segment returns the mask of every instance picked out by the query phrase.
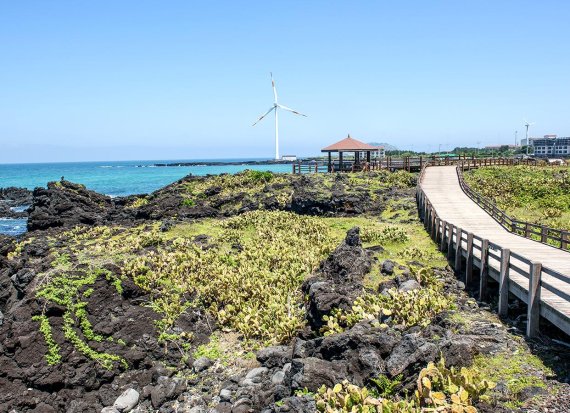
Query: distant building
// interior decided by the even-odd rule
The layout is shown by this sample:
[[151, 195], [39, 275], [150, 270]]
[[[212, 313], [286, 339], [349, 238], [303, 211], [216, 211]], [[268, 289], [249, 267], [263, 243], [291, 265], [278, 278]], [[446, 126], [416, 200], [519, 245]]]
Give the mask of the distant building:
[[295, 161], [297, 160], [297, 156], [295, 155], [283, 155], [281, 159], [284, 161]]
[[557, 135], [545, 135], [544, 138], [534, 138], [531, 144], [534, 148], [534, 152], [535, 156], [540, 157], [566, 157], [570, 156], [570, 137], [562, 137], [558, 138]]
[[378, 152], [373, 152], [372, 154], [372, 158], [375, 159], [384, 158], [385, 156], [385, 150], [384, 146], [380, 146], [372, 145], [375, 146], [378, 148]]

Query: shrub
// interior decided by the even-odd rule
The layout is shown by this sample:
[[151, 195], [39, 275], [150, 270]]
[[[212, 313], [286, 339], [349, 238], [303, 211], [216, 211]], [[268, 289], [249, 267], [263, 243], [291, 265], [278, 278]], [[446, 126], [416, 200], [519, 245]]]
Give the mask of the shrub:
[[321, 412], [334, 413], [354, 412], [395, 413], [416, 413], [434, 411], [442, 412], [473, 413], [478, 412], [472, 404], [479, 401], [488, 401], [487, 391], [494, 388], [495, 384], [482, 378], [480, 373], [474, 369], [462, 368], [458, 370], [453, 367], [449, 369], [445, 367], [445, 362], [442, 357], [438, 363], [429, 363], [427, 367], [421, 370], [417, 380], [417, 389], [411, 398], [388, 398], [392, 394], [387, 394], [383, 397], [365, 387], [361, 388], [346, 381], [337, 384], [330, 389], [323, 385], [314, 397], [317, 410]]
[[153, 253], [127, 260], [123, 269], [124, 275], [130, 277], [142, 288], [152, 294], [155, 310], [163, 315], [166, 322], [159, 327], [166, 331], [183, 310], [184, 296], [195, 295], [194, 303], [206, 307], [221, 325], [232, 328], [243, 334], [246, 339], [257, 339], [266, 345], [290, 339], [304, 323], [299, 288], [304, 279], [334, 247], [328, 227], [316, 218], [284, 212], [255, 211], [231, 218], [220, 224], [222, 230], [219, 236], [212, 239], [209, 248], [203, 249], [189, 240], [179, 239]]
[[384, 243], [388, 242], [393, 243], [404, 243], [409, 241], [409, 237], [405, 229], [400, 226], [392, 226], [381, 227], [383, 228], [373, 227], [364, 227], [361, 232], [361, 239], [363, 242], [370, 243], [375, 242]]

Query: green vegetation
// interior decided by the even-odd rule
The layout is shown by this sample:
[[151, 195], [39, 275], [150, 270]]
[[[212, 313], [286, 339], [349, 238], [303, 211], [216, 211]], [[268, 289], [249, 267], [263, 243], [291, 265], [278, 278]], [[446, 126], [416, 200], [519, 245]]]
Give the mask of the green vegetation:
[[384, 398], [394, 396], [396, 392], [397, 387], [401, 384], [403, 376], [401, 373], [392, 379], [390, 379], [384, 375], [381, 375], [375, 378], [372, 378], [371, 380], [375, 387], [371, 390], [371, 394], [376, 397], [382, 397]]
[[495, 201], [498, 207], [514, 218], [525, 221], [560, 229], [570, 229], [570, 169], [566, 167], [539, 167], [518, 166], [514, 167], [487, 167], [474, 170], [465, 173], [465, 179], [472, 189], [485, 196]]
[[394, 243], [401, 243], [409, 241], [409, 236], [405, 230], [405, 229], [399, 226], [391, 226], [379, 227], [364, 227], [361, 233], [361, 238], [362, 242], [367, 243], [378, 243], [382, 244], [387, 242]]
[[220, 345], [220, 340], [218, 334], [212, 334], [210, 337], [210, 341], [206, 344], [199, 345], [196, 349], [193, 354], [194, 359], [197, 359], [201, 357], [205, 357], [211, 360], [218, 360], [224, 358], [224, 352]]
[[346, 184], [347, 189], [368, 192], [372, 200], [376, 200], [381, 192], [389, 189], [396, 188], [400, 189], [414, 187], [416, 180], [416, 175], [403, 171], [392, 173], [386, 170], [376, 171], [372, 174], [353, 174], [349, 175], [319, 174], [296, 176], [266, 172], [248, 170], [232, 175], [224, 174], [206, 178], [196, 178], [178, 183], [176, 189], [183, 197], [183, 205], [192, 207], [206, 200], [213, 195], [225, 201], [221, 208], [228, 209], [235, 207], [233, 199], [238, 195], [243, 194], [250, 200], [254, 199], [265, 192], [270, 188], [270, 194], [281, 207], [285, 207], [291, 200], [293, 192], [293, 183], [302, 179], [308, 179], [311, 183], [308, 187], [312, 190], [322, 191], [323, 195], [330, 196], [326, 191], [330, 191], [337, 182]]
[[46, 360], [49, 365], [57, 364], [61, 361], [60, 348], [58, 344], [53, 340], [52, 330], [49, 321], [48, 317], [44, 315], [33, 316], [32, 319], [34, 321], [38, 321], [40, 325], [39, 331], [43, 334], [47, 347], [48, 345], [48, 351], [46, 355]]
[[339, 309], [334, 310], [331, 316], [324, 316], [323, 320], [327, 323], [321, 331], [326, 335], [341, 332], [363, 320], [375, 320], [379, 327], [388, 327], [377, 320], [379, 316], [389, 317], [394, 324], [401, 324], [407, 327], [416, 325], [425, 326], [429, 324], [434, 316], [444, 310], [453, 308], [453, 303], [443, 292], [441, 283], [434, 279], [432, 271], [424, 268], [416, 271], [416, 279], [422, 284], [424, 288], [401, 292], [396, 289], [390, 289], [386, 295], [366, 293], [355, 300], [349, 312]]
[[[418, 413], [428, 411], [457, 412], [474, 413], [478, 411], [472, 406], [475, 402], [488, 400], [487, 392], [495, 387], [495, 383], [485, 380], [477, 369], [471, 368], [463, 368], [458, 370], [453, 367], [449, 369], [445, 367], [445, 362], [443, 358], [437, 363], [430, 363], [420, 372], [417, 382], [417, 388], [413, 397], [400, 398], [393, 395], [393, 382], [387, 387], [391, 390], [380, 395], [377, 389], [360, 388], [346, 381], [337, 384], [332, 388], [322, 387], [315, 396], [317, 411], [329, 413], [360, 412], [380, 413], [384, 412], [395, 413]], [[382, 389], [386, 388], [386, 379], [379, 378], [376, 382], [382, 383]]]
[[[268, 212], [256, 211], [217, 223], [222, 231], [210, 241], [210, 248], [203, 249], [190, 240], [181, 238], [164, 245], [156, 253], [137, 257], [126, 261], [122, 272], [153, 296], [153, 309], [164, 316], [159, 328], [162, 332], [171, 327], [178, 316], [190, 305], [200, 305], [208, 309], [221, 325], [237, 330], [247, 339], [253, 339], [265, 344], [279, 342], [289, 339], [302, 326], [303, 318], [300, 306], [301, 298], [299, 288], [303, 280], [336, 245], [326, 225], [317, 218], [297, 215], [285, 212]], [[194, 303], [185, 302], [183, 296], [189, 293], [196, 296]]]
[[508, 351], [492, 356], [479, 355], [475, 358], [474, 365], [485, 377], [497, 382], [501, 381], [505, 383], [505, 388], [499, 396], [505, 406], [511, 408], [520, 407], [519, 396], [526, 389], [533, 387], [545, 389], [547, 387], [544, 378], [554, 376], [554, 372], [550, 368], [545, 366], [540, 358], [532, 354], [525, 348], [521, 345], [512, 351]]
[[182, 204], [183, 206], [192, 207], [196, 205], [196, 202], [192, 199], [188, 198], [184, 198], [182, 202]]
[[20, 256], [20, 255], [26, 246], [31, 244], [34, 240], [34, 236], [24, 240], [17, 243], [16, 246], [13, 251], [9, 252], [7, 256], [8, 260], [12, 260]]
[[[98, 269], [73, 273], [64, 272], [58, 273], [58, 269], [69, 270], [71, 266], [68, 254], [60, 254], [52, 261], [52, 265], [57, 272], [48, 278], [44, 277], [44, 283], [37, 288], [36, 297], [64, 306], [66, 310], [63, 316], [64, 323], [63, 330], [65, 338], [71, 342], [75, 348], [89, 358], [97, 361], [106, 369], [112, 368], [114, 362], [119, 362], [124, 368], [128, 367], [125, 360], [115, 355], [95, 351], [78, 335], [76, 329], [79, 328], [85, 340], [101, 342], [104, 338], [94, 333], [86, 311], [87, 302], [82, 300], [90, 295], [88, 287], [94, 284], [98, 276], [108, 275], [109, 271]], [[46, 359], [49, 364], [55, 364], [61, 361], [59, 353], [59, 346], [53, 341], [49, 319], [43, 314], [33, 319], [40, 322], [40, 330], [43, 334], [48, 348]]]
[[149, 202], [148, 198], [145, 196], [140, 196], [142, 197], [137, 197], [131, 204], [126, 207], [130, 209], [135, 209], [139, 208], [148, 204]]

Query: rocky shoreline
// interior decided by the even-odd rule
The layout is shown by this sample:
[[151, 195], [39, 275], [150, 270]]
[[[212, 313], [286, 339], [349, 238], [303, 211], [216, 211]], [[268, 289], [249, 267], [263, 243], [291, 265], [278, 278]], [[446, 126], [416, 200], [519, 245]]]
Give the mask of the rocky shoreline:
[[27, 217], [27, 209], [32, 203], [33, 196], [31, 191], [23, 188], [10, 187], [6, 188], [0, 188], [0, 218], [23, 218]]
[[[403, 173], [362, 176], [280, 176], [249, 172], [217, 177], [187, 177], [152, 194], [111, 199], [68, 181], [54, 182], [29, 194], [21, 193], [20, 202], [30, 202], [29, 231], [22, 239], [0, 237], [0, 411], [29, 412], [191, 412], [195, 413], [298, 412], [322, 411], [326, 389], [341, 392], [345, 381], [355, 388], [371, 388], [391, 403], [409, 403], [428, 364], [444, 360], [445, 368], [469, 368], [475, 374], [494, 374], [506, 366], [510, 369], [492, 378], [497, 386], [488, 391], [490, 397], [469, 396], [473, 407], [482, 412], [564, 412], [570, 410], [570, 356], [566, 348], [543, 336], [540, 342], [525, 342], [515, 322], [505, 325], [488, 308], [494, 304], [480, 302], [471, 296], [449, 267], [429, 251], [420, 250], [426, 241], [420, 238], [413, 198], [415, 176]], [[379, 219], [381, 231], [353, 226], [310, 273], [305, 273], [297, 292], [302, 301], [293, 311], [305, 321], [292, 337], [269, 346], [246, 340], [241, 333], [223, 324], [220, 311], [231, 312], [229, 307], [215, 309], [200, 305], [195, 292], [180, 291], [183, 306], [163, 333], [159, 331], [165, 319], [152, 303], [158, 303], [145, 283], [155, 270], [141, 266], [139, 259], [163, 253], [165, 259], [185, 248], [202, 255], [221, 247], [229, 267], [246, 245], [236, 237], [239, 220], [224, 226], [229, 218], [249, 215], [256, 211], [263, 214], [272, 212], [332, 219], [334, 229], [343, 222], [365, 224]], [[404, 300], [399, 305], [410, 305], [409, 314], [399, 315], [396, 308], [389, 311], [362, 297], [389, 303], [392, 296]], [[137, 244], [131, 251], [124, 248], [127, 243]], [[220, 227], [227, 231], [216, 238]], [[109, 259], [115, 252], [120, 261]]]
[[184, 162], [162, 163], [157, 163], [152, 166], [159, 167], [177, 167], [200, 166], [221, 166], [244, 165], [253, 166], [260, 165], [258, 166], [269, 165], [289, 165], [294, 163], [293, 161], [279, 160], [264, 160], [260, 161], [215, 161], [193, 162]]

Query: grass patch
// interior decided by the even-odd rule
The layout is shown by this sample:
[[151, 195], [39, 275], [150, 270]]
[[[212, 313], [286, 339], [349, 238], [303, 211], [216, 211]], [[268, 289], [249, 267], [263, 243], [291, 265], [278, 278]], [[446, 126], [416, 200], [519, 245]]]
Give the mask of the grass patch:
[[570, 167], [532, 167], [528, 166], [498, 167], [481, 168], [465, 172], [465, 180], [474, 190], [496, 202], [497, 206], [516, 219], [559, 229], [570, 229]]
[[502, 401], [505, 407], [511, 408], [520, 407], [519, 395], [526, 389], [531, 387], [548, 388], [544, 378], [554, 376], [554, 372], [549, 367], [545, 366], [541, 359], [531, 353], [521, 345], [512, 352], [506, 352], [495, 355], [477, 355], [474, 361], [474, 367], [481, 371], [484, 376], [495, 382], [504, 384], [504, 390], [501, 395], [497, 395], [497, 399]]

